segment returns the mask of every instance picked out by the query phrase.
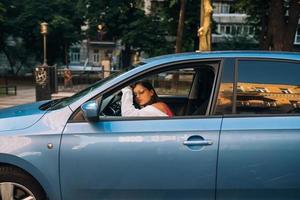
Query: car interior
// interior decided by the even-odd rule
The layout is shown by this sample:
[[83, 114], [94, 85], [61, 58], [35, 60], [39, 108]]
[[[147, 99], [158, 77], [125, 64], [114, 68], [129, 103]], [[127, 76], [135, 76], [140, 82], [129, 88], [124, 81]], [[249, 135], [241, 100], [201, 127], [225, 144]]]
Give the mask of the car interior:
[[[204, 115], [206, 114], [210, 98], [212, 93], [213, 87], [215, 80], [215, 75], [216, 67], [213, 65], [202, 65], [192, 68], [187, 68], [189, 72], [193, 76], [190, 83], [186, 85], [185, 90], [187, 90], [186, 95], [178, 94], [168, 94], [168, 91], [165, 93], [161, 92], [157, 92], [160, 99], [170, 107], [173, 112], [175, 116], [183, 116]], [[102, 102], [100, 108], [100, 116], [121, 116], [121, 98], [122, 94], [119, 90], [108, 96], [103, 95]], [[153, 76], [142, 78], [154, 83], [154, 87], [156, 91], [174, 90], [172, 87], [172, 81], [174, 81], [174, 77], [166, 81], [168, 85], [163, 88], [156, 87], [155, 83], [157, 82], [162, 83], [164, 78], [168, 76], [168, 72], [164, 72], [157, 75], [155, 82]], [[180, 73], [176, 80], [180, 82]], [[161, 77], [159, 81], [157, 81], [157, 77]], [[183, 72], [186, 70], [182, 69], [181, 72]]]
[[[174, 75], [174, 66], [169, 70], [159, 71], [153, 72], [145, 76], [141, 76], [140, 79], [134, 79], [124, 84], [113, 89], [102, 95], [97, 97], [96, 100], [99, 104], [99, 117], [108, 119], [109, 118], [119, 118], [121, 115], [121, 100], [122, 94], [121, 90], [122, 88], [132, 84], [137, 81], [145, 79], [153, 83], [160, 100], [168, 105], [174, 113], [174, 117], [191, 116], [202, 116], [208, 114], [208, 108], [216, 80], [216, 75], [219, 63], [217, 62], [208, 62], [210, 63], [196, 64], [190, 64], [186, 66], [177, 68], [177, 72], [178, 76]], [[85, 118], [81, 109], [80, 109], [72, 116], [72, 121], [88, 121]], [[174, 89], [175, 84], [178, 88]]]

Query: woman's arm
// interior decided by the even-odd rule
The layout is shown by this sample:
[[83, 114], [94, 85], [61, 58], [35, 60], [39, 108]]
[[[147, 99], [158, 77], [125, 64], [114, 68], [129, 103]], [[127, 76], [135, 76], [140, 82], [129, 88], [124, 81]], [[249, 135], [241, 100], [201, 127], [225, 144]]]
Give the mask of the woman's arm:
[[121, 106], [121, 110], [122, 116], [138, 116], [139, 112], [138, 111], [133, 105], [133, 96], [132, 89], [128, 86], [120, 90], [122, 91]]
[[132, 90], [130, 87], [126, 87], [122, 89], [121, 109], [122, 116], [165, 116], [167, 115], [156, 108], [152, 106], [147, 106], [141, 109], [136, 109], [133, 104], [133, 95]]

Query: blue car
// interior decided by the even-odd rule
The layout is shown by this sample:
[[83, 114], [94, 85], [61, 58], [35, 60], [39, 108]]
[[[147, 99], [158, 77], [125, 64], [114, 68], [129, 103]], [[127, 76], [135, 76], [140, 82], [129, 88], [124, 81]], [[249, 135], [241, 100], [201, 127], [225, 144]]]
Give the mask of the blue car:
[[[82, 200], [105, 199], [151, 200], [170, 199], [194, 200], [199, 199], [300, 199], [300, 54], [294, 53], [258, 52], [213, 52], [211, 53], [193, 53], [170, 55], [148, 59], [126, 71], [98, 82], [71, 97], [59, 100], [44, 101], [0, 110], [0, 200], [20, 199]], [[121, 115], [121, 89], [140, 80], [147, 80], [153, 85], [161, 101], [168, 105], [174, 113], [174, 117], [125, 117]]]

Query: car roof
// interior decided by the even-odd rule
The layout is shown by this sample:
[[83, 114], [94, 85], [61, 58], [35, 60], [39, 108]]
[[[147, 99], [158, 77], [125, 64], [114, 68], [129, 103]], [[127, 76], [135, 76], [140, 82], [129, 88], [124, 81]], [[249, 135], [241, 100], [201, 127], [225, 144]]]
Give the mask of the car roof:
[[300, 53], [294, 52], [285, 52], [265, 51], [213, 51], [209, 52], [192, 52], [186, 53], [172, 54], [154, 57], [147, 59], [142, 60], [141, 62], [145, 64], [147, 63], [158, 62], [172, 61], [195, 59], [208, 58], [206, 59], [228, 58], [232, 57], [233, 58], [268, 58], [279, 59], [296, 60], [300, 60]]

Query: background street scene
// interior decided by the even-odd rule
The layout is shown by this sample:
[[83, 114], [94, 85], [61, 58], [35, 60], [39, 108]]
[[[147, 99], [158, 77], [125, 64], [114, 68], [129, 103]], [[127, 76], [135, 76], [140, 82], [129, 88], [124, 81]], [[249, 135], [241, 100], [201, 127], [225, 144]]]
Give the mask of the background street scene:
[[275, 0], [265, 0], [261, 1], [251, 0], [173, 0], [169, 1], [161, 0], [129, 0], [123, 1], [93, 0], [83, 1], [79, 0], [69, 1], [59, 0], [53, 1], [7, 0], [0, 1], [0, 107], [7, 107], [23, 103], [68, 96], [83, 89], [89, 85], [108, 76], [113, 73], [126, 70], [128, 66], [136, 64], [146, 58], [167, 54], [197, 51], [242, 50], [293, 51], [300, 51], [300, 35], [299, 20], [300, 6], [298, 1], [294, 0], [281, 1]]

